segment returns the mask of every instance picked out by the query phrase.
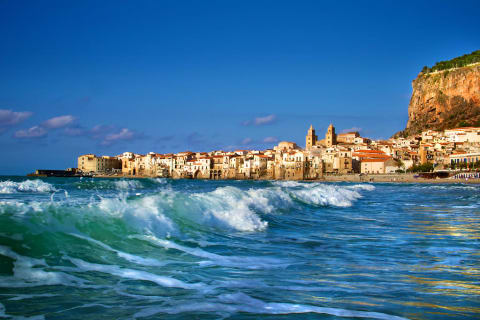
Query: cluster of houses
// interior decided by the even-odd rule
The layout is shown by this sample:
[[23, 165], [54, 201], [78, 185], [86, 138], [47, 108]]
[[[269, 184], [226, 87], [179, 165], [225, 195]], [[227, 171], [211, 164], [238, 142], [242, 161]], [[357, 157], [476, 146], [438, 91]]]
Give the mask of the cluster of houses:
[[400, 172], [419, 164], [432, 163], [436, 169], [446, 169], [457, 165], [472, 166], [480, 160], [480, 128], [461, 128], [446, 130], [442, 132], [429, 130], [417, 136], [406, 138], [392, 138], [388, 140], [372, 140], [361, 137], [358, 132], [336, 134], [334, 126], [329, 125], [324, 139], [319, 140], [312, 125], [308, 130], [304, 150], [295, 143], [283, 141], [272, 149], [199, 152], [183, 152], [172, 154], [160, 154], [152, 152], [143, 155], [127, 152], [114, 157], [89, 154], [78, 157], [78, 170], [84, 174], [101, 175], [114, 175], [148, 177], [192, 178], [205, 179], [277, 179], [298, 180], [321, 179], [324, 175], [335, 174], [380, 174]]

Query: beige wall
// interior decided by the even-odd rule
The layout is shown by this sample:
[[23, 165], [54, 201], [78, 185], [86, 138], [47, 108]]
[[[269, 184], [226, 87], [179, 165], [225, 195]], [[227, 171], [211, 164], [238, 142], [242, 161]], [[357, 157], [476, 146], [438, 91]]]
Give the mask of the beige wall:
[[110, 172], [114, 169], [121, 169], [121, 161], [115, 157], [107, 157], [109, 156], [98, 157], [92, 154], [84, 155], [78, 157], [78, 169], [84, 172], [103, 173]]
[[379, 162], [362, 161], [361, 164], [361, 173], [366, 173], [364, 174], [371, 173], [384, 173], [385, 171], [385, 165], [383, 161], [382, 162], [378, 161]]

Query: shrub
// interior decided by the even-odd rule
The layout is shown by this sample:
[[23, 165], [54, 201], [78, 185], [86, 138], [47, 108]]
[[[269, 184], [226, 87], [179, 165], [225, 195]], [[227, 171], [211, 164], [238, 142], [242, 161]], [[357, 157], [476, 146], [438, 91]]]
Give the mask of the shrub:
[[431, 172], [433, 169], [433, 164], [429, 163], [424, 163], [426, 164], [415, 165], [411, 167], [406, 171], [408, 172]]
[[480, 62], [480, 50], [476, 50], [469, 54], [466, 54], [462, 56], [454, 58], [450, 60], [437, 62], [435, 64], [432, 68], [425, 66], [421, 69], [423, 73], [427, 73], [436, 71], [440, 71], [453, 68], [457, 68], [465, 66], [474, 63]]

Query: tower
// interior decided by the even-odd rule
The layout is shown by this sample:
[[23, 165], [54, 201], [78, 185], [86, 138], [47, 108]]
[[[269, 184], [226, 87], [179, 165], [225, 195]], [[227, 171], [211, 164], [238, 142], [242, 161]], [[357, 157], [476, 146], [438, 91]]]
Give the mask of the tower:
[[310, 150], [312, 147], [312, 146], [316, 145], [317, 140], [317, 136], [315, 134], [315, 130], [312, 125], [311, 125], [307, 133], [306, 138], [306, 144], [305, 148], [306, 150]]
[[331, 124], [330, 124], [327, 130], [327, 132], [325, 138], [325, 143], [326, 147], [330, 147], [337, 144], [336, 137], [335, 129], [333, 125]]

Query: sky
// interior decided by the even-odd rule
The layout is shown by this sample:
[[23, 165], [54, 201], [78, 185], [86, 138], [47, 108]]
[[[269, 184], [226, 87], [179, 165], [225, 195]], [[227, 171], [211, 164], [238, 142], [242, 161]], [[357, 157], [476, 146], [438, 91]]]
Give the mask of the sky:
[[307, 130], [312, 123], [320, 137], [331, 122], [338, 132], [357, 130], [363, 136], [378, 139], [388, 138], [406, 126], [412, 81], [423, 67], [480, 49], [480, 1], [279, 1], [179, 1], [32, 1], [0, 0], [0, 175], [23, 175], [38, 169], [62, 169], [75, 166], [80, 154], [115, 155], [128, 151], [137, 153], [253, 149], [271, 148], [279, 141], [293, 141], [303, 147]]

